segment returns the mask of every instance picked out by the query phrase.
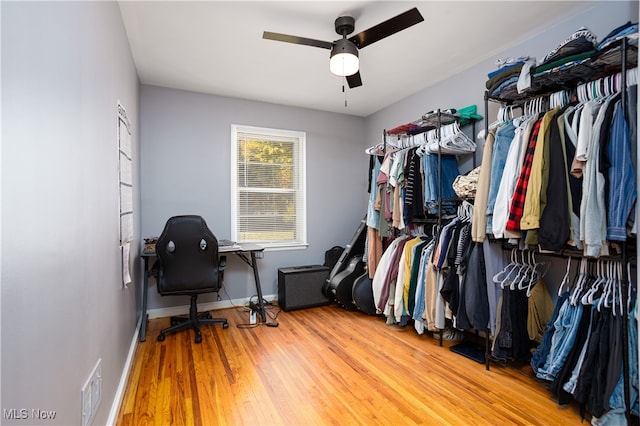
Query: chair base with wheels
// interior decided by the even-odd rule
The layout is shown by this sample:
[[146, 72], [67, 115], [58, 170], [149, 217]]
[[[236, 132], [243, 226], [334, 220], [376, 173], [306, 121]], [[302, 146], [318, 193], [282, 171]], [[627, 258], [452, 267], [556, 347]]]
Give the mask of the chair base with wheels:
[[157, 340], [161, 342], [165, 340], [166, 334], [189, 328], [193, 328], [195, 332], [195, 343], [201, 343], [202, 339], [200, 325], [209, 325], [222, 324], [223, 329], [227, 329], [229, 326], [226, 318], [212, 318], [212, 317], [209, 311], [201, 313], [197, 313], [197, 295], [193, 294], [191, 297], [189, 317], [171, 317], [170, 322], [171, 326], [160, 331]]

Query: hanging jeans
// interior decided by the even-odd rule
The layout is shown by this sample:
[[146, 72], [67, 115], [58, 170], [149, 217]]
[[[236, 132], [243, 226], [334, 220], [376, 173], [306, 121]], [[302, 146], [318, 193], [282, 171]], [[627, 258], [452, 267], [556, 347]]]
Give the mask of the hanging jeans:
[[560, 309], [569, 297], [569, 292], [565, 292], [558, 297], [551, 319], [547, 325], [542, 341], [536, 349], [531, 359], [531, 365], [534, 373], [538, 373], [539, 370], [544, 367], [550, 351], [553, 337], [555, 330], [554, 324], [558, 317]]
[[550, 351], [544, 366], [536, 374], [537, 377], [544, 380], [553, 381], [564, 364], [566, 358], [573, 345], [579, 322], [582, 315], [582, 306], [573, 306], [567, 299], [561, 307], [557, 318], [554, 324], [554, 331]]
[[[458, 198], [452, 186], [459, 173], [456, 157], [452, 155], [441, 155], [441, 174], [442, 178], [441, 182], [442, 186], [441, 210], [443, 214], [451, 215], [456, 212]], [[438, 180], [438, 155], [424, 154], [422, 160], [425, 183], [425, 194], [424, 199], [426, 211], [431, 214], [437, 214], [440, 186]]]
[[[568, 392], [570, 394], [574, 394], [579, 374], [585, 359], [587, 350], [589, 345], [589, 334], [582, 346], [580, 354], [575, 366], [569, 379], [563, 386], [564, 391]], [[599, 299], [596, 299], [593, 304], [590, 314], [589, 323], [589, 330], [592, 330], [593, 311], [597, 309]]]
[[558, 404], [563, 405], [569, 404], [572, 399], [572, 395], [563, 389], [563, 384], [570, 380], [571, 375], [580, 360], [580, 357], [584, 348], [586, 353], [585, 343], [589, 340], [591, 326], [592, 310], [592, 306], [588, 305], [581, 305], [583, 312], [580, 321], [577, 326], [577, 329], [573, 345], [567, 356], [561, 369], [556, 375], [554, 380], [550, 383], [549, 388], [557, 398]]

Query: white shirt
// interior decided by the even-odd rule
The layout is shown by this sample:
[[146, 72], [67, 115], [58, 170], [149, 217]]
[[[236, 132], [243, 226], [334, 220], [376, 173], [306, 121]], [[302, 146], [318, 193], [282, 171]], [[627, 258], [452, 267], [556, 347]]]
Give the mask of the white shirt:
[[515, 131], [513, 140], [509, 148], [505, 163], [504, 169], [497, 194], [493, 213], [492, 232], [496, 238], [504, 238], [505, 231], [512, 199], [517, 183], [522, 166], [522, 162], [524, 157], [520, 155], [522, 146], [528, 144], [528, 136], [531, 129], [527, 129], [531, 123], [535, 121], [536, 116], [528, 116], [514, 119]]

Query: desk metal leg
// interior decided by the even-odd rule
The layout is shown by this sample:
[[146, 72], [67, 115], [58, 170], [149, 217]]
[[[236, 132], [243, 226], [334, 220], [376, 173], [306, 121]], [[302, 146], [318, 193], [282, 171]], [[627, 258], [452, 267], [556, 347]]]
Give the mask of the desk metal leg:
[[253, 250], [251, 253], [251, 265], [253, 270], [258, 299], [258, 304], [262, 321], [262, 322], [266, 322], [266, 314], [264, 306], [260, 280], [257, 266], [256, 255]]
[[147, 311], [147, 305], [148, 283], [148, 278], [149, 274], [148, 267], [149, 260], [146, 256], [144, 259], [143, 283], [142, 296], [142, 306], [140, 330], [140, 342], [145, 342], [146, 340]]

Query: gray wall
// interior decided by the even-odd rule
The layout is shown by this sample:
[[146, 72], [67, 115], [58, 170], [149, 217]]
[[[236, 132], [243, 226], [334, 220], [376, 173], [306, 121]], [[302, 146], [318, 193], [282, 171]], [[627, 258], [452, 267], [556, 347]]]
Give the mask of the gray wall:
[[[201, 214], [218, 238], [229, 238], [231, 230], [230, 201], [230, 162], [231, 124], [238, 124], [301, 131], [306, 132], [307, 172], [307, 202], [308, 248], [303, 250], [268, 251], [258, 263], [264, 296], [277, 293], [277, 269], [281, 267], [324, 263], [324, 251], [335, 245], [346, 245], [364, 214], [366, 169], [353, 166], [362, 160], [364, 118], [277, 105], [143, 85], [141, 91], [141, 119], [142, 237], [159, 236], [169, 216], [181, 214]], [[225, 274], [225, 289], [231, 299], [242, 299], [256, 294], [253, 278], [247, 266], [235, 257], [230, 256]], [[152, 281], [149, 296], [149, 309], [188, 304], [188, 298], [173, 297], [160, 298]], [[212, 295], [203, 295], [201, 301], [215, 300]]]
[[[103, 361], [102, 401], [92, 424], [106, 424], [133, 337], [137, 318], [136, 285], [124, 290], [120, 282], [118, 206], [117, 107], [118, 99], [126, 107], [133, 126], [133, 159], [139, 160], [139, 84], [117, 2], [8, 2], [4, 0], [1, 4], [2, 22], [2, 169], [1, 350], [1, 409], [56, 410], [55, 421], [40, 422], [34, 419], [10, 421], [3, 418], [2, 423], [79, 425], [81, 421], [81, 388], [99, 358]], [[139, 164], [134, 164], [135, 208], [139, 211]], [[139, 241], [139, 215], [135, 215], [136, 241]], [[139, 264], [135, 261], [134, 280], [139, 280]], [[140, 252], [135, 246], [132, 257], [136, 259]]]
[[[628, 21], [638, 22], [638, 1], [606, 1], [604, 2], [585, 2], [583, 11], [560, 19], [559, 22], [544, 29], [507, 51], [489, 57], [486, 61], [456, 75], [448, 76], [437, 85], [419, 92], [368, 117], [365, 123], [365, 148], [374, 145], [380, 141], [383, 130], [418, 119], [423, 113], [437, 109], [460, 108], [476, 103], [479, 115], [485, 116], [484, 107], [484, 95], [487, 73], [495, 69], [495, 59], [508, 57], [531, 56], [540, 59], [582, 26], [586, 26], [601, 40], [612, 30]], [[566, 260], [558, 258], [544, 258], [554, 264], [547, 276], [549, 286], [554, 287], [560, 282], [566, 267]], [[461, 174], [472, 168], [472, 158], [461, 158], [460, 163]], [[488, 118], [489, 123], [495, 121], [498, 104], [490, 102]], [[479, 148], [476, 153], [477, 165], [480, 165], [482, 157], [482, 144], [479, 140]], [[477, 131], [484, 129], [484, 121], [477, 124]], [[367, 159], [361, 159], [362, 169], [366, 168]], [[491, 50], [493, 46], [487, 46], [487, 51]], [[471, 135], [468, 127], [464, 130]], [[505, 35], [512, 38], [518, 35]]]

